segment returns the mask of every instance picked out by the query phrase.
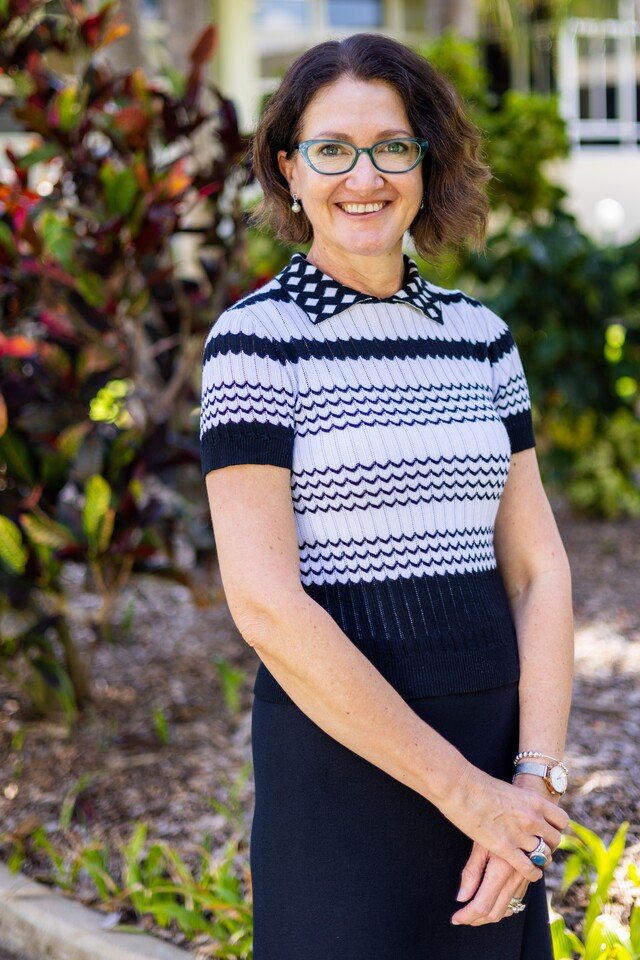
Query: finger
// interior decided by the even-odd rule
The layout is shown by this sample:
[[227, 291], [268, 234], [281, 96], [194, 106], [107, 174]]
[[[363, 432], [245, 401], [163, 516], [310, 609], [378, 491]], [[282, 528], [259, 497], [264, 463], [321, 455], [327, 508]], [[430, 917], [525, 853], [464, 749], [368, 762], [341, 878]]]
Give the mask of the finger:
[[527, 881], [523, 881], [518, 887], [513, 895], [514, 896], [519, 899], [524, 898], [528, 888], [529, 884]]
[[546, 801], [545, 816], [547, 823], [554, 827], [560, 832], [564, 831], [569, 825], [570, 819], [567, 813], [560, 807], [550, 801]]
[[451, 922], [455, 925], [469, 925], [476, 926], [497, 922], [506, 916], [511, 915], [511, 911], [507, 912], [507, 906], [512, 897], [518, 895], [520, 890], [526, 889], [526, 882], [523, 882], [504, 860], [490, 856], [478, 889], [470, 902], [454, 914]]
[[554, 828], [547, 826], [541, 831], [540, 835], [545, 842], [549, 847], [551, 852], [556, 850], [560, 843], [562, 834]]
[[542, 837], [538, 837], [538, 843], [534, 849], [528, 852], [529, 859], [543, 870], [547, 868], [551, 862], [552, 858], [552, 853], [548, 844], [544, 841]]
[[515, 851], [511, 851], [505, 857], [508, 863], [521, 875], [521, 879], [527, 880], [529, 882], [537, 882], [543, 875], [542, 870], [532, 863], [527, 853], [524, 850], [520, 849]]
[[478, 844], [474, 843], [471, 854], [461, 873], [461, 884], [456, 899], [461, 902], [470, 900], [476, 891], [482, 879], [489, 854], [487, 850]]
[[505, 914], [505, 918], [512, 916], [517, 912], [522, 912], [521, 908], [515, 911], [511, 905], [513, 900], [521, 902], [523, 901], [529, 885], [528, 882], [525, 881], [519, 885], [509, 902]]

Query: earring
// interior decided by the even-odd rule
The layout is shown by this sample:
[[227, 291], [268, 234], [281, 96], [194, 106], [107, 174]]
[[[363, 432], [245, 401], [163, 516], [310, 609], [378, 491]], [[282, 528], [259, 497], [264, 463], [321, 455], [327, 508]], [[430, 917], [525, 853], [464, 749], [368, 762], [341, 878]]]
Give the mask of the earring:
[[302, 208], [299, 202], [297, 193], [293, 193], [292, 197], [293, 201], [291, 208], [291, 210], [295, 215], [301, 212]]
[[421, 204], [419, 209], [422, 210], [424, 209], [425, 205], [424, 199]]

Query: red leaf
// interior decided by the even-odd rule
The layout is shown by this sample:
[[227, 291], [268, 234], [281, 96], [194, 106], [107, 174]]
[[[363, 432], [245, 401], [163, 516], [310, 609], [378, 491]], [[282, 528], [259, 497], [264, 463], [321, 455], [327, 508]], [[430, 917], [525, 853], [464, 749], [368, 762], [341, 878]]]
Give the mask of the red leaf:
[[67, 339], [76, 339], [76, 332], [73, 326], [69, 321], [66, 312], [59, 310], [44, 310], [40, 313], [39, 320], [46, 327], [49, 333], [55, 337]]
[[125, 135], [130, 146], [134, 149], [142, 149], [146, 146], [147, 136], [151, 123], [151, 119], [147, 112], [139, 105], [132, 104], [122, 108], [115, 116], [114, 119], [115, 126]]
[[216, 193], [220, 192], [223, 186], [223, 181], [216, 181], [200, 187], [198, 191], [199, 195], [206, 198]]
[[103, 47], [109, 45], [126, 36], [130, 33], [131, 28], [128, 24], [121, 22], [116, 22], [109, 27], [106, 32], [102, 42]]
[[195, 69], [198, 69], [211, 58], [217, 44], [217, 30], [215, 26], [210, 23], [204, 30], [200, 36], [196, 41], [190, 53], [190, 59]]
[[19, 335], [10, 337], [6, 337], [0, 332], [0, 356], [6, 356], [23, 359], [34, 355], [38, 350], [37, 342]]

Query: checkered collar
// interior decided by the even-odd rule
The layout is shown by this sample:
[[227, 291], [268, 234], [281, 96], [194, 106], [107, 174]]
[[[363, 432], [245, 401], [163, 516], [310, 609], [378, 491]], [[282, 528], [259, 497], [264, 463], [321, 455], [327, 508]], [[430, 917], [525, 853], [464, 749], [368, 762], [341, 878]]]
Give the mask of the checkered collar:
[[409, 257], [405, 256], [405, 280], [401, 289], [391, 296], [382, 299], [348, 288], [322, 272], [301, 254], [295, 253], [286, 268], [275, 278], [294, 302], [307, 314], [313, 323], [317, 323], [343, 312], [358, 303], [405, 303], [419, 310], [429, 319], [443, 324], [441, 301], [437, 294], [431, 291], [428, 285], [420, 275], [417, 266]]

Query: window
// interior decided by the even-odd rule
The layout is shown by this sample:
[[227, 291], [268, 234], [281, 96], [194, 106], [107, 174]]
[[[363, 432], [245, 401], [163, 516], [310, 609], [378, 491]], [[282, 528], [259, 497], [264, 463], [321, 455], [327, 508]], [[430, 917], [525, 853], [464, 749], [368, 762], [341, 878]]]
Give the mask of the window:
[[560, 56], [562, 105], [572, 142], [586, 145], [640, 145], [640, 116], [638, 108], [640, 104], [640, 23], [633, 20], [601, 20], [572, 18], [568, 21], [561, 37]]
[[382, 0], [327, 0], [328, 21], [331, 26], [369, 28], [382, 26], [384, 21]]
[[256, 7], [256, 20], [260, 26], [269, 30], [284, 30], [308, 27], [311, 22], [311, 5], [310, 0], [258, 0]]

